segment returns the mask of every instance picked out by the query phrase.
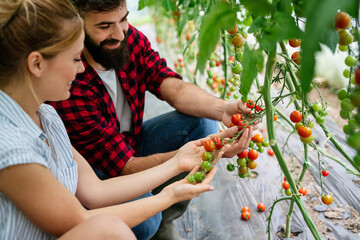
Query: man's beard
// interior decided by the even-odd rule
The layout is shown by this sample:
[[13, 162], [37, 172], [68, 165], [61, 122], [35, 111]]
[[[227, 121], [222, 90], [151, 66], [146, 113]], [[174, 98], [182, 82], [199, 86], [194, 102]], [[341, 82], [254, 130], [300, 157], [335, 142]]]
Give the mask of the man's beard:
[[85, 37], [84, 44], [86, 48], [89, 52], [93, 58], [95, 62], [99, 63], [102, 66], [107, 69], [113, 69], [117, 70], [122, 68], [129, 60], [129, 55], [127, 45], [127, 35], [124, 31], [124, 40], [120, 44], [118, 48], [110, 50], [104, 48], [104, 44], [115, 44], [119, 42], [119, 40], [111, 39], [106, 39], [99, 44], [101, 45], [97, 45], [89, 35], [85, 31]]

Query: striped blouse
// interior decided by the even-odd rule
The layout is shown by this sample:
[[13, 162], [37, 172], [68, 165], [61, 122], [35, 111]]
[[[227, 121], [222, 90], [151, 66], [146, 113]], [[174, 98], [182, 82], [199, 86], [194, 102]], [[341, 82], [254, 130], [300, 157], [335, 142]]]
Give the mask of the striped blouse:
[[[43, 104], [39, 107], [38, 112], [43, 126], [44, 132], [34, 123], [30, 116], [26, 114], [18, 104], [4, 92], [0, 90], [0, 170], [15, 165], [20, 164], [35, 163], [40, 164], [50, 169], [54, 176], [70, 191], [75, 194], [77, 186], [77, 163], [73, 160], [72, 147], [63, 123], [54, 109], [49, 105]], [[1, 192], [0, 193], [0, 239], [32, 239], [55, 239], [55, 237], [43, 231], [36, 226]], [[45, 139], [47, 139], [49, 146], [45, 143]]]

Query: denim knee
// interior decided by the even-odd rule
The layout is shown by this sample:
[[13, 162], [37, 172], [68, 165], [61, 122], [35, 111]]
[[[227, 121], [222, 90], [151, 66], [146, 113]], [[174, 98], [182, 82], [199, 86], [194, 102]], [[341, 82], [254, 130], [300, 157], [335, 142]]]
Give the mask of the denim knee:
[[148, 219], [136, 226], [132, 228], [132, 230], [136, 236], [137, 239], [140, 240], [147, 240], [151, 238], [157, 231], [160, 225], [161, 219], [162, 221], [162, 216], [161, 212]]

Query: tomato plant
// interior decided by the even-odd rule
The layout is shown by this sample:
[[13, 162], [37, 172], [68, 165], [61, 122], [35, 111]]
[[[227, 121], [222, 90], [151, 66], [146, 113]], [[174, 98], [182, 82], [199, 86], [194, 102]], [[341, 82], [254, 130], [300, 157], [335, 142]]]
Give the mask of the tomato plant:
[[[229, 142], [235, 141], [242, 133], [245, 127], [250, 127], [255, 121], [263, 120], [267, 128], [265, 139], [258, 136], [250, 142], [246, 156], [239, 154], [235, 162], [227, 164], [226, 168], [235, 176], [241, 178], [250, 177], [255, 164], [254, 160], [269, 146], [268, 154], [277, 156], [273, 160], [278, 161], [281, 170], [286, 177], [289, 187], [284, 191], [286, 196], [282, 199], [297, 205], [315, 239], [322, 239], [307, 213], [299, 194], [304, 194], [304, 188], [298, 189], [308, 167], [308, 149], [312, 148], [319, 153], [319, 178], [324, 177], [325, 164], [322, 159], [328, 156], [321, 151], [320, 141], [312, 132], [316, 127], [325, 132], [327, 141], [331, 142], [354, 169], [345, 166], [347, 172], [359, 177], [360, 161], [359, 127], [360, 123], [360, 68], [358, 47], [359, 27], [357, 18], [355, 1], [337, 1], [337, 4], [321, 4], [322, 1], [299, 1], [295, 0], [285, 1], [260, 1], [256, 0], [252, 5], [244, 1], [187, 1], [175, 0], [169, 2], [173, 7], [172, 11], [184, 13], [183, 15], [169, 14], [171, 20], [169, 25], [173, 25], [178, 39], [171, 47], [175, 49], [180, 45], [176, 58], [181, 54], [184, 56], [182, 69], [178, 60], [176, 70], [194, 83], [202, 87], [200, 75], [205, 72], [206, 89], [223, 99], [229, 101], [240, 99], [252, 112], [249, 116], [244, 114], [231, 121], [230, 126], [238, 126], [238, 132]], [[342, 76], [348, 80], [346, 86], [338, 92], [339, 104], [341, 108], [340, 117], [346, 121], [344, 131], [347, 135], [346, 142], [358, 152], [355, 157], [349, 156], [340, 143], [327, 127], [327, 101], [322, 96], [314, 77], [314, 59], [320, 44], [328, 47], [333, 53], [340, 50], [346, 55], [345, 62], [346, 68]], [[285, 151], [281, 151], [276, 134], [275, 125], [290, 130], [289, 137], [292, 142], [294, 135], [299, 143], [299, 152], [304, 153], [303, 169], [295, 181], [292, 176], [283, 156]], [[276, 106], [280, 103], [287, 104], [286, 108], [291, 109], [290, 119], [282, 114], [282, 109]], [[160, 9], [164, 7], [163, 1], [143, 1], [143, 5], [154, 4]], [[313, 103], [307, 95], [313, 90], [318, 97]], [[212, 153], [227, 142], [218, 143], [213, 139], [215, 148]], [[320, 180], [321, 194], [326, 196], [324, 187]], [[285, 237], [289, 237], [290, 231], [288, 226], [285, 230]], [[158, 21], [160, 26], [165, 25], [165, 21]], [[261, 161], [257, 161], [256, 167], [261, 167]], [[167, 37], [161, 36], [164, 45]], [[310, 7], [304, 5], [312, 3]], [[181, 37], [186, 44], [182, 44]], [[278, 117], [282, 121], [275, 121]], [[190, 65], [190, 60], [195, 63]], [[291, 206], [288, 213], [292, 212]], [[247, 35], [251, 35], [250, 41]], [[164, 30], [165, 35], [169, 32]], [[189, 32], [192, 38], [188, 37]]]

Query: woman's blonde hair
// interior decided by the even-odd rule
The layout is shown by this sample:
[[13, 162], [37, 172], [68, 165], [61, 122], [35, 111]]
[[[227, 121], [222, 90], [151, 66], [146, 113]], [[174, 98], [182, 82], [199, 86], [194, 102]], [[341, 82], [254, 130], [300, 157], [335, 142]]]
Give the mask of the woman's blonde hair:
[[81, 34], [83, 30], [83, 23], [74, 6], [67, 0], [0, 0], [0, 89], [10, 83], [9, 82], [10, 77], [16, 75], [20, 79], [24, 79], [30, 83], [28, 67], [27, 66], [27, 56], [34, 51], [39, 51], [45, 59], [50, 59], [73, 44]]

